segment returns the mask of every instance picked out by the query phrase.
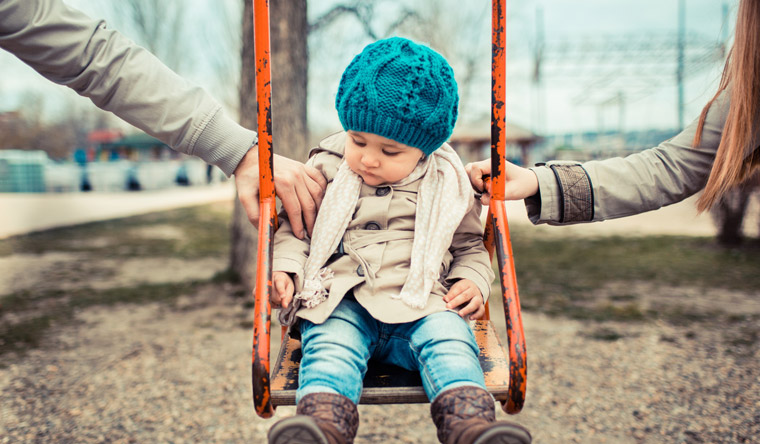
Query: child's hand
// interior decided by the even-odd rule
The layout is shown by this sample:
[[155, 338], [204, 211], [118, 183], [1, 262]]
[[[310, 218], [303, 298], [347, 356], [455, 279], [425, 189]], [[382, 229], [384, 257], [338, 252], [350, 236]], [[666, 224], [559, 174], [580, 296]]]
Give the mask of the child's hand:
[[288, 273], [277, 271], [273, 271], [273, 293], [271, 296], [271, 302], [274, 307], [278, 307], [287, 308], [293, 298], [294, 288], [294, 282]]
[[461, 279], [455, 283], [444, 297], [444, 301], [447, 302], [447, 308], [450, 309], [460, 308], [458, 314], [463, 318], [469, 315], [469, 319], [473, 320], [481, 318], [485, 313], [484, 301], [481, 293], [477, 286], [471, 281], [467, 279]]

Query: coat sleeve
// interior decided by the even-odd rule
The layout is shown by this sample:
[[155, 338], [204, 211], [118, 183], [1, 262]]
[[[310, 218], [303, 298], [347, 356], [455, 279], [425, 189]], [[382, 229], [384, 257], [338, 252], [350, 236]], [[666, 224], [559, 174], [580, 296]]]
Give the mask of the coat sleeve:
[[707, 115], [700, 144], [695, 147], [691, 146], [699, 121], [694, 121], [678, 135], [656, 147], [622, 158], [614, 158], [583, 163], [571, 162], [549, 162], [544, 166], [532, 168], [538, 178], [539, 194], [525, 200], [530, 220], [534, 223], [565, 224], [607, 220], [642, 213], [681, 201], [703, 189], [710, 173], [728, 111], [728, 93], [723, 93], [712, 105]]
[[480, 217], [482, 206], [479, 201], [475, 201], [471, 210], [467, 213], [454, 234], [451, 246], [449, 250], [453, 257], [446, 280], [449, 284], [461, 279], [467, 279], [473, 282], [481, 292], [484, 302], [488, 300], [494, 276], [490, 258], [483, 242], [483, 227]]
[[275, 234], [274, 241], [274, 252], [272, 266], [273, 271], [279, 271], [288, 273], [293, 275], [296, 291], [300, 291], [303, 286], [303, 280], [305, 264], [309, 254], [310, 248], [310, 243], [308, 238], [302, 240], [298, 238], [293, 234], [292, 227], [285, 212], [281, 211], [278, 216], [280, 224]]
[[107, 28], [103, 21], [93, 20], [80, 11], [67, 6], [60, 0], [1, 0], [0, 5], [0, 47], [10, 52], [49, 80], [71, 88], [81, 95], [89, 98], [98, 107], [111, 112], [131, 124], [166, 143], [177, 151], [196, 156], [218, 167], [229, 176], [256, 139], [255, 133], [240, 126], [224, 114], [221, 106], [200, 88], [189, 83], [168, 68], [149, 52], [115, 31]]

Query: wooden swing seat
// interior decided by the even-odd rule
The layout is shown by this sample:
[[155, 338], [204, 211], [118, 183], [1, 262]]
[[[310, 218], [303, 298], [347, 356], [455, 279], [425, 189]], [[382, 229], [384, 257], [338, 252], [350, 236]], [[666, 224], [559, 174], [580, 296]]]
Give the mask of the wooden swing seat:
[[[390, 404], [427, 403], [429, 401], [423, 389], [419, 372], [407, 370], [396, 366], [371, 361], [364, 382], [364, 386], [360, 400], [361, 404]], [[507, 401], [509, 386], [509, 361], [501, 342], [491, 322], [484, 320], [474, 321], [473, 330], [480, 350], [479, 359], [485, 378], [487, 387], [496, 400], [503, 403]], [[298, 385], [298, 374], [301, 355], [300, 341], [286, 335], [273, 369], [271, 380], [271, 401], [274, 406], [287, 405], [295, 405], [295, 396]]]

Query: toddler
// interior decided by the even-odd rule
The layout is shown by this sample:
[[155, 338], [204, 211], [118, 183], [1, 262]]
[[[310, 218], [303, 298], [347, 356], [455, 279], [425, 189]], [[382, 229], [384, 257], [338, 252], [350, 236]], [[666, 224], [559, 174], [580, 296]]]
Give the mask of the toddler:
[[352, 443], [359, 423], [357, 407], [360, 397], [369, 358], [419, 372], [441, 443], [530, 443], [530, 433], [520, 425], [495, 420], [494, 401], [485, 388], [477, 343], [467, 320], [481, 317], [494, 275], [488, 253], [482, 244], [481, 205], [475, 198], [467, 175], [455, 151], [446, 143], [457, 119], [458, 93], [453, 71], [445, 59], [432, 49], [397, 36], [370, 44], [345, 68], [336, 97], [336, 108], [344, 131], [326, 138], [311, 154], [308, 164], [322, 171], [329, 183], [310, 239], [298, 240], [286, 219], [275, 235], [272, 304], [283, 307], [279, 317], [295, 336], [300, 334], [302, 347], [296, 416], [279, 421], [269, 430], [269, 443]]

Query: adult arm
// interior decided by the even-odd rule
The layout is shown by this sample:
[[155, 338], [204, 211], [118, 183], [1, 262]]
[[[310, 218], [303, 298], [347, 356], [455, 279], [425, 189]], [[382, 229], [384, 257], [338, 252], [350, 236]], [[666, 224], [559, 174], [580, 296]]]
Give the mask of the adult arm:
[[89, 98], [98, 107], [112, 112], [124, 120], [168, 144], [175, 150], [199, 157], [208, 163], [216, 165], [229, 177], [256, 139], [256, 134], [240, 126], [224, 114], [221, 106], [199, 87], [191, 84], [173, 72], [149, 52], [114, 30], [108, 29], [103, 20], [95, 20], [58, 0], [2, 0], [0, 4], [0, 47], [12, 53], [49, 80], [71, 88], [81, 95]]
[[[527, 170], [507, 162], [506, 169], [506, 196], [508, 200], [525, 199], [528, 216], [533, 223], [566, 224], [607, 220], [641, 213], [679, 202], [703, 189], [708, 179], [719, 144], [728, 111], [729, 93], [723, 93], [711, 106], [706, 117], [700, 144], [694, 148], [692, 144], [698, 124], [697, 119], [675, 137], [655, 147], [626, 157], [586, 162], [553, 161]], [[483, 191], [482, 175], [491, 173], [490, 160], [467, 164], [467, 169], [474, 187]]]
[[[202, 89], [189, 83], [168, 68], [149, 52], [115, 31], [108, 29], [103, 21], [95, 20], [58, 0], [1, 0], [0, 5], [0, 47], [14, 54], [49, 80], [71, 88], [81, 95], [90, 98], [95, 105], [114, 114], [171, 146], [175, 150], [198, 157], [217, 166], [228, 176], [235, 174], [239, 198], [254, 225], [258, 219], [258, 162], [255, 150], [249, 150], [256, 142], [256, 132], [245, 129], [224, 114], [221, 106]], [[276, 155], [275, 162], [275, 188], [286, 212], [290, 215], [297, 236], [303, 236], [304, 229], [311, 231], [326, 181], [317, 171], [298, 162]]]
[[711, 170], [728, 110], [728, 94], [723, 94], [713, 103], [706, 117], [700, 144], [694, 148], [692, 144], [698, 123], [696, 120], [675, 137], [655, 147], [626, 157], [581, 163], [569, 162], [550, 162], [544, 166], [531, 168], [538, 178], [539, 194], [525, 200], [529, 217], [533, 223], [565, 224], [607, 220], [642, 213], [681, 201], [703, 189]]

